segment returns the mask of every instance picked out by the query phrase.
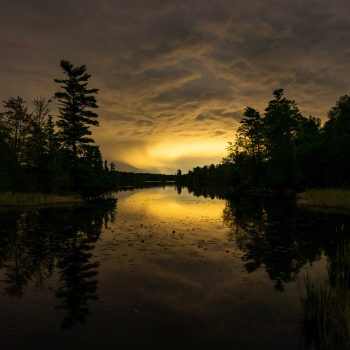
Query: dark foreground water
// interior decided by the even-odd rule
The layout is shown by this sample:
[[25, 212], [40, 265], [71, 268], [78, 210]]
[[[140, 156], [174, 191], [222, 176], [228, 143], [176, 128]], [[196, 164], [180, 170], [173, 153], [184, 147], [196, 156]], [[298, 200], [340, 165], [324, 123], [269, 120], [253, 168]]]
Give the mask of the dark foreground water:
[[296, 208], [293, 202], [285, 200], [236, 199], [226, 200], [196, 197], [183, 190], [180, 195], [171, 187], [117, 193], [118, 201], [92, 203], [88, 205], [16, 211], [0, 210], [0, 344], [3, 349], [248, 349], [298, 349], [301, 343], [302, 319], [300, 295], [303, 291], [303, 276], [307, 270], [313, 277], [325, 275], [328, 262], [334, 258], [338, 247], [349, 235], [349, 218], [341, 215], [307, 212]]

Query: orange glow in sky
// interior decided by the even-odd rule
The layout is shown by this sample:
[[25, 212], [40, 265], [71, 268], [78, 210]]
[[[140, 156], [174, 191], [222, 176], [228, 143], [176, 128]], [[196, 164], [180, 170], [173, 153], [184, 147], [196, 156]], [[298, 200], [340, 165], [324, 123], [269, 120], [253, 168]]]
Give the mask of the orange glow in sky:
[[156, 159], [162, 160], [166, 161], [183, 157], [199, 157], [205, 154], [214, 157], [221, 153], [225, 149], [227, 142], [210, 139], [209, 140], [197, 141], [188, 141], [168, 142], [166, 141], [155, 145], [151, 147], [149, 151], [151, 156]]
[[225, 155], [227, 144], [226, 140], [207, 139], [209, 140], [188, 140], [160, 141], [154, 144], [146, 145], [143, 149], [130, 147], [120, 154], [122, 160], [138, 168], [156, 168], [166, 172], [169, 167], [169, 165], [181, 167], [181, 164], [177, 164], [177, 161], [185, 159], [203, 159], [203, 155], [205, 156], [204, 160], [208, 160], [207, 164], [211, 164], [210, 160], [212, 159], [218, 162]]

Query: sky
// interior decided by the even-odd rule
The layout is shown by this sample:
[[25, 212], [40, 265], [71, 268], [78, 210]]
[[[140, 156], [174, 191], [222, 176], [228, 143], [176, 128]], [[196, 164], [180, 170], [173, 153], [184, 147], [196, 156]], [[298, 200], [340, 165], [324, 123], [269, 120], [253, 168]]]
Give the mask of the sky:
[[12, 0], [1, 3], [0, 21], [0, 100], [20, 95], [30, 102], [37, 96], [52, 97], [57, 87], [52, 79], [63, 76], [58, 62], [63, 58], [77, 65], [85, 65], [92, 76], [89, 86], [100, 89], [98, 96], [100, 126], [93, 129], [93, 136], [104, 157], [119, 164], [125, 163], [138, 169], [156, 172], [174, 173], [180, 167], [184, 172], [195, 166], [220, 162], [225, 155], [228, 141], [233, 141], [244, 108], [249, 105], [263, 112], [275, 88], [284, 88], [287, 97], [296, 100], [304, 116], [313, 115], [326, 121], [328, 111], [340, 96], [349, 93], [350, 49], [350, 2], [346, 0], [248, 0], [59, 0]]

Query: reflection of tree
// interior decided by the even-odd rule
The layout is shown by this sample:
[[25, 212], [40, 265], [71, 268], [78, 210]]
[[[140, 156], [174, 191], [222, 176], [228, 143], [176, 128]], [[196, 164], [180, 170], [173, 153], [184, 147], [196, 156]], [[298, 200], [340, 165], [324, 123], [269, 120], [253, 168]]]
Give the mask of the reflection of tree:
[[12, 259], [7, 262], [5, 266], [7, 270], [6, 276], [6, 280], [7, 284], [6, 291], [9, 295], [20, 297], [23, 295], [23, 291], [27, 284], [31, 279], [32, 272], [29, 267], [30, 263], [30, 257], [26, 248], [22, 241], [18, 240], [11, 250]]
[[37, 287], [44, 287], [47, 279], [52, 269], [53, 257], [48, 252], [47, 235], [37, 235], [38, 221], [40, 218], [37, 211], [30, 211], [32, 212], [18, 213], [14, 212], [3, 214], [7, 215], [6, 220], [3, 221], [6, 227], [6, 231], [1, 230], [0, 251], [1, 255], [0, 266], [6, 268], [6, 292], [10, 295], [20, 297], [23, 295], [24, 290], [28, 283], [34, 281]]
[[78, 322], [84, 322], [89, 312], [89, 301], [97, 298], [97, 272], [98, 262], [93, 261], [92, 250], [101, 233], [102, 225], [108, 225], [108, 221], [114, 221], [115, 201], [101, 201], [80, 206], [60, 208], [51, 208], [29, 211], [24, 213], [12, 212], [0, 212], [0, 267], [5, 268], [6, 282], [5, 292], [10, 295], [21, 297], [27, 285], [32, 282], [36, 288], [46, 288], [48, 280], [56, 269], [59, 277], [59, 285], [55, 295], [60, 301], [57, 309], [67, 310], [61, 327], [67, 328]]
[[182, 185], [180, 184], [176, 184], [175, 188], [178, 194], [181, 194], [182, 192]]
[[194, 196], [198, 197], [202, 197], [214, 199], [216, 198], [221, 199], [223, 199], [227, 197], [229, 188], [228, 187], [221, 184], [215, 185], [202, 185], [194, 183], [192, 184], [188, 184], [187, 186], [188, 192], [193, 194]]
[[282, 291], [284, 283], [295, 279], [301, 269], [305, 264], [314, 262], [320, 258], [323, 252], [334, 255], [334, 241], [330, 240], [330, 234], [334, 236], [334, 231], [343, 225], [343, 219], [314, 213], [306, 213], [297, 209], [293, 201], [285, 200], [276, 200], [262, 201], [256, 198], [238, 198], [227, 201], [223, 214], [224, 223], [231, 228], [230, 237], [245, 254], [243, 258], [246, 262], [246, 270], [251, 272], [256, 270], [263, 265], [271, 279], [275, 282], [275, 287]]
[[[71, 216], [66, 216], [61, 224], [63, 229], [62, 231], [66, 238], [62, 240], [59, 248], [60, 252], [57, 258], [57, 267], [59, 271], [60, 288], [56, 291], [56, 297], [61, 301], [57, 308], [67, 310], [67, 313], [62, 323], [62, 328], [69, 328], [77, 322], [85, 322], [86, 318], [89, 314], [89, 301], [98, 299], [96, 291], [97, 287], [97, 269], [99, 265], [93, 258], [92, 252], [95, 243], [98, 239], [103, 225], [108, 226], [109, 216], [113, 222], [114, 218], [111, 209], [105, 202], [100, 202], [88, 208], [77, 208], [77, 210], [71, 212]], [[112, 215], [105, 215], [110, 213]]]
[[97, 281], [95, 278], [97, 274], [97, 267], [100, 265], [96, 262], [90, 262], [92, 256], [91, 252], [94, 247], [93, 245], [96, 241], [95, 237], [90, 237], [83, 232], [79, 232], [70, 239], [67, 239], [62, 247], [62, 252], [58, 258], [57, 267], [59, 270], [60, 282], [60, 286], [56, 293], [56, 297], [61, 301], [57, 308], [67, 310], [67, 313], [62, 323], [62, 328], [68, 328], [76, 322], [85, 322], [86, 317], [89, 313], [88, 301], [97, 299], [96, 289], [97, 287]]

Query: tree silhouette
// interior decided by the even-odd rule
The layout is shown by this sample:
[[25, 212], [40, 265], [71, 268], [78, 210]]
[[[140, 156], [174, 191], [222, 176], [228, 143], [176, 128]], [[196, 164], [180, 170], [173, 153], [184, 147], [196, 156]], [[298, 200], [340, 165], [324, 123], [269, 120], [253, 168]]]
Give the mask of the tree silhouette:
[[327, 181], [329, 185], [344, 186], [349, 185], [350, 181], [350, 96], [346, 95], [341, 97], [330, 111], [328, 115], [328, 120], [324, 127], [324, 143], [325, 155], [327, 167], [326, 166]]
[[25, 143], [30, 130], [31, 115], [29, 114], [24, 100], [20, 97], [15, 98], [11, 97], [3, 102], [3, 105], [6, 111], [0, 114], [1, 120], [1, 128], [3, 136], [8, 142], [11, 151], [14, 157], [14, 161], [19, 165], [24, 159], [24, 155]]
[[97, 299], [96, 289], [97, 287], [97, 281], [96, 277], [97, 273], [98, 262], [91, 262], [92, 256], [91, 252], [94, 247], [93, 243], [95, 243], [96, 238], [79, 232], [64, 242], [64, 248], [58, 259], [57, 267], [59, 271], [61, 285], [56, 292], [56, 297], [60, 302], [55, 309], [67, 310], [61, 325], [64, 328], [69, 328], [78, 322], [85, 323], [86, 318], [89, 314], [89, 301]]
[[60, 90], [55, 93], [55, 97], [59, 100], [59, 118], [57, 125], [60, 129], [59, 134], [62, 144], [70, 153], [72, 158], [73, 174], [74, 176], [77, 169], [79, 156], [82, 152], [84, 146], [94, 142], [94, 140], [90, 137], [91, 133], [90, 126], [96, 126], [100, 124], [97, 119], [98, 115], [90, 109], [97, 109], [96, 99], [94, 95], [98, 92], [98, 89], [87, 89], [88, 81], [91, 75], [87, 73], [85, 65], [81, 66], [75, 66], [68, 61], [62, 60], [60, 65], [66, 77], [65, 79], [55, 79], [56, 83], [60, 84]]
[[27, 163], [33, 166], [38, 166], [44, 168], [47, 160], [45, 156], [48, 153], [50, 145], [49, 134], [48, 136], [46, 126], [49, 121], [49, 117], [51, 100], [47, 100], [43, 97], [39, 97], [33, 100], [33, 112], [31, 116], [30, 125], [30, 131], [26, 147]]
[[348, 185], [350, 176], [350, 146], [349, 142], [350, 138], [350, 98], [346, 96], [340, 99], [336, 106], [331, 110], [328, 122], [322, 128], [320, 120], [312, 116], [304, 117], [299, 110], [296, 102], [285, 97], [283, 89], [275, 89], [273, 93], [273, 98], [268, 104], [263, 115], [251, 107], [247, 107], [244, 112], [234, 142], [229, 142], [228, 155], [223, 159], [222, 163], [215, 166], [196, 167], [181, 177], [182, 183], [191, 187], [219, 185], [226, 188], [226, 192], [235, 191], [275, 190], [282, 191], [294, 191], [309, 187], [320, 187], [332, 185]]
[[270, 161], [267, 176], [269, 181], [277, 185], [286, 186], [291, 175], [295, 175], [296, 165], [296, 154], [295, 147], [296, 141], [300, 127], [303, 118], [295, 102], [284, 97], [284, 93], [283, 89], [278, 89], [273, 91], [274, 99], [270, 101], [265, 111], [264, 122], [264, 131], [265, 137], [266, 155]]

